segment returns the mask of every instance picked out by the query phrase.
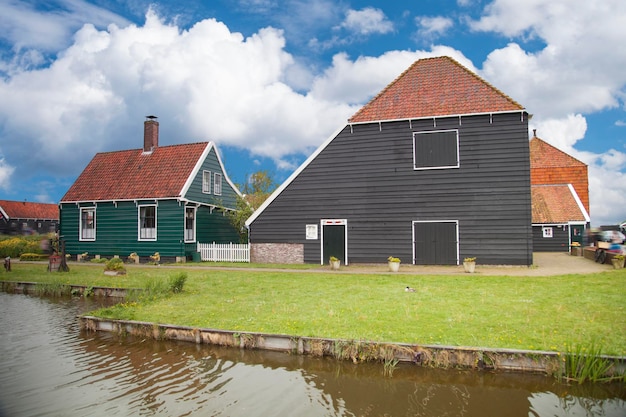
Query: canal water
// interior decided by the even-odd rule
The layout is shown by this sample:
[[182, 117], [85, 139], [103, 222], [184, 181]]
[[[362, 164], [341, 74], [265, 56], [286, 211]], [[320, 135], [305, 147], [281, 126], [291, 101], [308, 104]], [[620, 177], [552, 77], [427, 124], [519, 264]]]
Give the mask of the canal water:
[[97, 307], [97, 301], [90, 299], [51, 299], [0, 293], [0, 416], [267, 416], [557, 416], [626, 416], [626, 388], [624, 384], [566, 385], [541, 375], [426, 369], [406, 364], [398, 365], [392, 376], [386, 375], [381, 364], [354, 364], [331, 359], [163, 341], [80, 332], [76, 316]]

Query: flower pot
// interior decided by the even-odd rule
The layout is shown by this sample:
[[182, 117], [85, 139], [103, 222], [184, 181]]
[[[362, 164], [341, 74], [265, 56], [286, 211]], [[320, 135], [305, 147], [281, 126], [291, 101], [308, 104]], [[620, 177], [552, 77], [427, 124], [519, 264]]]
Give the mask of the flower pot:
[[338, 270], [340, 269], [340, 265], [341, 261], [339, 260], [333, 261], [335, 260], [331, 260], [330, 263], [331, 269], [334, 270]]
[[399, 270], [400, 262], [390, 262], [392, 261], [388, 262], [388, 266], [390, 271], [393, 272], [398, 272]]
[[475, 269], [475, 262], [464, 261], [463, 264], [465, 272], [470, 273], [474, 273]]
[[619, 269], [624, 268], [625, 263], [625, 259], [616, 259], [614, 258], [611, 260], [613, 265], [614, 269]]

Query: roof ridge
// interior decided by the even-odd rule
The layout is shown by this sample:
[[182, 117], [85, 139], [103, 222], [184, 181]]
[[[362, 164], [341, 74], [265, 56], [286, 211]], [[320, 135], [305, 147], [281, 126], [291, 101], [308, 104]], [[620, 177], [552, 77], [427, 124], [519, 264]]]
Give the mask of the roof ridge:
[[[155, 149], [166, 148], [178, 147], [182, 146], [197, 145], [203, 144], [207, 145], [213, 141], [197, 141], [199, 142], [184, 143], [180, 144], [162, 145], [157, 146]], [[143, 152], [143, 148], [133, 148], [129, 149], [115, 150], [98, 152], [97, 154], [106, 154], [119, 153], [124, 152], [139, 151]]]

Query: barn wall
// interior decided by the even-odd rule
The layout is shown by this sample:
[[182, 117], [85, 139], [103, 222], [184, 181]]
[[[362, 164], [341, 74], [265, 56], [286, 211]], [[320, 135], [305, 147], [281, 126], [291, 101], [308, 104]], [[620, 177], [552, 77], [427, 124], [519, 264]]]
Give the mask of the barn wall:
[[[413, 259], [412, 221], [459, 220], [459, 257], [477, 256], [481, 263], [531, 265], [532, 258], [530, 172], [527, 114], [513, 113], [375, 123], [347, 126], [299, 174], [250, 225], [250, 243], [298, 243], [304, 245], [304, 261], [320, 262], [320, 240], [306, 240], [306, 224], [320, 224], [320, 219], [347, 219], [348, 249], [350, 262], [384, 262], [390, 254], [409, 262]], [[415, 170], [413, 162], [413, 132], [458, 129], [460, 168]]]

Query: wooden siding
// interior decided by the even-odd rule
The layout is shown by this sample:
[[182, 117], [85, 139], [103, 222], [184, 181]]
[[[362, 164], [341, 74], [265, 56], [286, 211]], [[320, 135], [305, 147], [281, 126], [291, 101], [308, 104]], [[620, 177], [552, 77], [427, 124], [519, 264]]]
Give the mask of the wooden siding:
[[[139, 256], [148, 256], [158, 252], [163, 256], [181, 256], [183, 233], [184, 206], [179, 204], [176, 200], [159, 200], [157, 204], [157, 241], [138, 241], [138, 206], [133, 202], [98, 202], [96, 210], [96, 241], [79, 241], [79, 220], [80, 210], [76, 204], [61, 204], [61, 225], [62, 237], [66, 243], [66, 252], [72, 254], [87, 252], [92, 255], [112, 256], [117, 255], [124, 257], [135, 251]], [[141, 200], [136, 203], [142, 205], [156, 204], [154, 200]], [[81, 203], [81, 207], [89, 207], [94, 205]]]
[[210, 207], [198, 207], [196, 219], [196, 241], [203, 243], [239, 243], [239, 236], [236, 230], [231, 224], [229, 218], [226, 213], [220, 210], [210, 210]]
[[[198, 172], [190, 185], [189, 189], [184, 197], [191, 201], [231, 208], [235, 208], [237, 193], [229, 183], [227, 177], [220, 164], [216, 154], [216, 149], [214, 146], [210, 151]], [[203, 171], [210, 171], [212, 177], [210, 194], [202, 192]], [[222, 191], [221, 195], [214, 195], [214, 173], [220, 173], [222, 176]]]
[[[399, 121], [346, 126], [265, 209], [250, 225], [250, 242], [255, 243], [300, 243], [304, 245], [306, 263], [320, 263], [320, 240], [305, 240], [305, 224], [319, 224], [320, 219], [348, 219], [348, 256], [351, 262], [385, 262], [389, 255], [400, 257], [406, 263], [412, 259], [412, 221], [459, 220], [460, 258], [475, 256], [484, 264], [515, 264], [530, 265], [532, 261], [530, 171], [527, 115], [516, 113]], [[413, 170], [413, 132], [446, 130], [459, 129], [460, 167], [447, 169]]]
[[532, 226], [533, 236], [533, 250], [539, 252], [552, 252], [569, 251], [569, 227], [566, 225], [546, 225], [546, 227], [552, 227], [553, 231], [553, 238], [544, 238], [543, 233], [542, 226]]
[[[96, 241], [79, 241], [79, 207], [75, 204], [61, 204], [61, 223], [62, 237], [66, 242], [66, 252], [70, 254], [78, 254], [86, 252], [93, 255], [111, 256], [118, 255], [124, 257], [135, 251], [139, 256], [148, 256], [158, 252], [163, 256], [173, 257], [178, 256], [190, 256], [195, 249], [195, 244], [184, 244], [184, 205], [175, 200], [159, 200], [157, 210], [157, 241], [141, 241], [137, 240], [138, 230], [138, 209], [134, 202], [98, 202], [96, 210]], [[223, 243], [238, 242], [238, 235], [222, 211], [214, 210], [212, 214], [208, 206], [197, 209], [196, 224], [196, 240]], [[138, 204], [154, 204], [154, 200], [138, 201]], [[94, 206], [89, 204], [82, 204], [82, 207]]]

